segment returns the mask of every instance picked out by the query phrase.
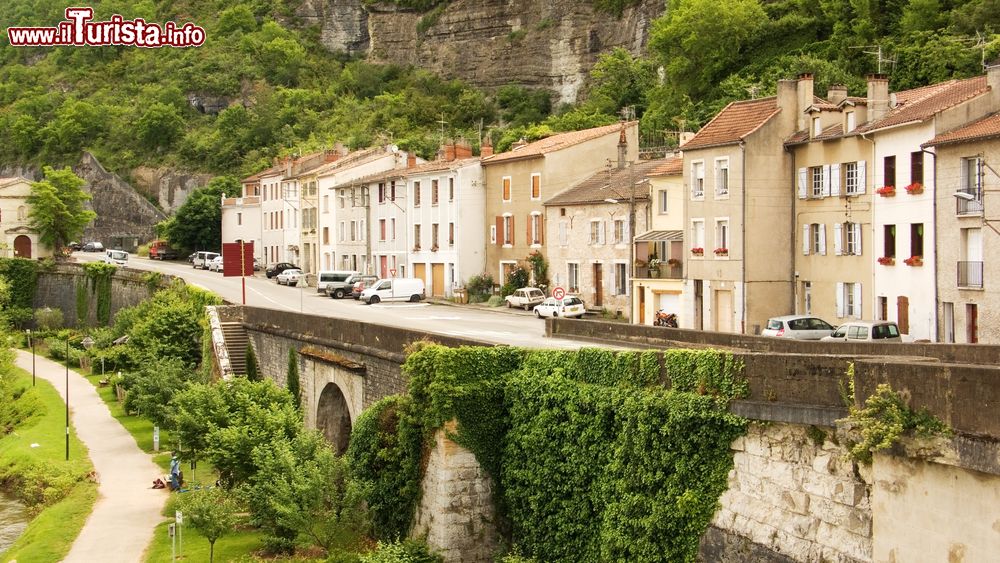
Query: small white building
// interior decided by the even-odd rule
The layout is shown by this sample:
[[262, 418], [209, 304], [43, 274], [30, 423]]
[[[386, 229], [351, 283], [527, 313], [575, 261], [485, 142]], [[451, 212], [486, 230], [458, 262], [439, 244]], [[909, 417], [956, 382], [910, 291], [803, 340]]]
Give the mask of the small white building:
[[405, 173], [408, 169], [398, 168], [368, 177], [362, 180], [365, 189], [370, 196], [371, 207], [369, 236], [374, 274], [380, 277], [405, 277], [407, 273], [406, 265], [407, 251], [407, 213], [405, 201], [406, 185]]
[[14, 257], [32, 259], [48, 257], [53, 255], [52, 249], [40, 243], [39, 234], [28, 226], [29, 207], [27, 199], [31, 192], [31, 181], [22, 177], [0, 178], [0, 230], [2, 234], [0, 241], [0, 257]]
[[254, 243], [254, 258], [262, 262], [264, 253], [262, 238], [262, 221], [259, 173], [242, 180], [241, 193], [235, 197], [223, 193], [221, 204], [221, 239], [223, 243], [241, 241]]
[[259, 174], [259, 181], [261, 193], [261, 217], [262, 229], [261, 242], [263, 250], [264, 266], [281, 262], [296, 262], [298, 256], [290, 247], [285, 238], [285, 224], [291, 225], [294, 220], [292, 206], [286, 201], [285, 196], [282, 192], [282, 181], [286, 169], [290, 164], [290, 156], [283, 161]]

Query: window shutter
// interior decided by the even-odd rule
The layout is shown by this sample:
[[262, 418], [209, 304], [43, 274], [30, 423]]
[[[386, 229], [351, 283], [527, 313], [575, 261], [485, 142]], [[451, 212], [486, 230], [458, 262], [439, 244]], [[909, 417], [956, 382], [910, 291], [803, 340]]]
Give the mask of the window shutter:
[[496, 244], [499, 246], [503, 244], [504, 240], [504, 229], [503, 231], [504, 223], [504, 218], [501, 216], [496, 216]]
[[832, 196], [831, 179], [831, 165], [824, 165], [823, 168], [824, 174], [823, 178], [824, 182], [824, 192], [825, 196]]
[[533, 244], [534, 239], [533, 238], [533, 234], [532, 230], [533, 226], [533, 214], [528, 214], [526, 224], [526, 244], [530, 245]]
[[836, 313], [838, 318], [842, 318], [845, 316], [844, 311], [844, 283], [840, 282], [837, 282], [836, 287]]
[[960, 190], [968, 190], [969, 186], [968, 162], [966, 159], [962, 159], [960, 169]]
[[539, 220], [538, 227], [539, 230], [538, 237], [539, 244], [544, 245], [544, 241], [545, 223], [544, 216], [539, 216]]
[[830, 168], [830, 196], [839, 196], [841, 193], [841, 164], [833, 164]]
[[598, 224], [598, 244], [601, 245], [605, 244], [605, 222], [601, 220]]
[[854, 296], [854, 311], [850, 311], [852, 315], [857, 318], [861, 318], [861, 313], [862, 309], [861, 305], [862, 301], [862, 284], [859, 282], [853, 284]]
[[826, 256], [826, 245], [825, 224], [818, 224], [819, 236], [819, 254]]
[[806, 199], [807, 195], [807, 177], [808, 179], [807, 169], [803, 167], [798, 170], [798, 199]]
[[515, 240], [515, 218], [512, 214], [512, 216], [510, 216], [510, 224], [511, 222], [510, 229], [510, 244], [514, 246]]
[[861, 223], [852, 223], [852, 228], [855, 232], [854, 239], [855, 243], [854, 254], [859, 256], [863, 254], [862, 233]]
[[857, 175], [858, 179], [857, 194], [864, 194], [866, 191], [866, 161], [857, 161]]
[[843, 254], [842, 247], [842, 225], [839, 223], [834, 223], [834, 245], [835, 255], [839, 256]]
[[803, 227], [803, 243], [802, 245], [803, 255], [809, 256], [810, 244], [810, 225], [806, 223]]

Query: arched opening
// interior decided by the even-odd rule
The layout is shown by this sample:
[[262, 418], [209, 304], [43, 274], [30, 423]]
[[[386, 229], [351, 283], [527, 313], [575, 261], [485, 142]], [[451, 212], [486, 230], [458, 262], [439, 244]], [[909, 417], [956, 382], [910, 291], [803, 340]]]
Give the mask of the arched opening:
[[316, 425], [338, 454], [343, 454], [348, 446], [352, 427], [349, 408], [345, 396], [339, 387], [333, 383], [327, 383], [320, 396], [317, 409]]
[[31, 239], [25, 235], [18, 235], [14, 241], [14, 256], [22, 258], [32, 258], [32, 246]]

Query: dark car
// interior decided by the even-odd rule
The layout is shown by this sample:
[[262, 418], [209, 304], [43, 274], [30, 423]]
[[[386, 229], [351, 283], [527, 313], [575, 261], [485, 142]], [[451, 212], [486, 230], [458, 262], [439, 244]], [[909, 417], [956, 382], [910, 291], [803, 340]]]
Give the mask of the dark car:
[[267, 278], [273, 278], [286, 270], [291, 269], [298, 269], [298, 266], [292, 264], [283, 262], [274, 264], [268, 266], [265, 273]]
[[72, 251], [81, 251], [83, 248], [83, 244], [82, 244], [78, 242], [70, 242], [68, 246]]
[[104, 252], [105, 249], [102, 243], [98, 242], [89, 242], [84, 245], [82, 250], [85, 252]]
[[351, 296], [356, 300], [360, 298], [361, 293], [364, 289], [377, 281], [379, 277], [372, 275], [355, 275], [352, 280], [354, 282], [352, 286]]

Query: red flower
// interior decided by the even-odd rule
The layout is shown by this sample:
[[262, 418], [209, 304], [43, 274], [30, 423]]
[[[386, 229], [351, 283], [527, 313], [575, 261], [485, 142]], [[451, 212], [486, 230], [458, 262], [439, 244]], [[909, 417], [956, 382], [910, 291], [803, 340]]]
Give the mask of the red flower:
[[878, 259], [878, 263], [882, 265], [894, 265], [896, 260], [892, 257], [879, 257]]
[[889, 186], [885, 186], [876, 190], [876, 193], [884, 196], [895, 195], [895, 187], [890, 185]]

